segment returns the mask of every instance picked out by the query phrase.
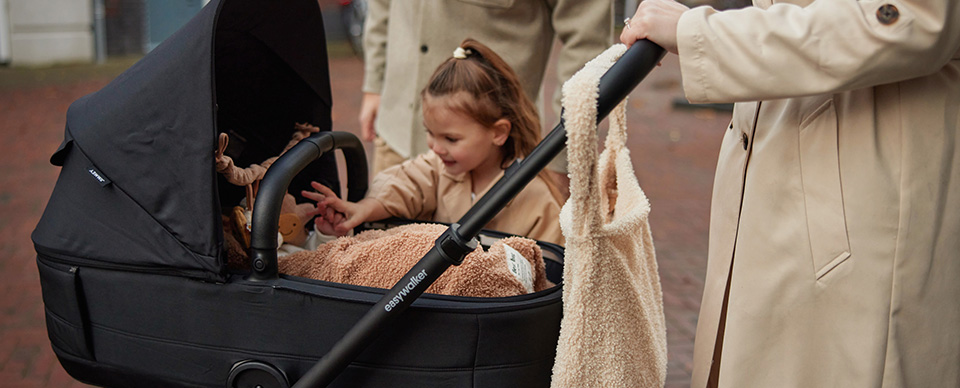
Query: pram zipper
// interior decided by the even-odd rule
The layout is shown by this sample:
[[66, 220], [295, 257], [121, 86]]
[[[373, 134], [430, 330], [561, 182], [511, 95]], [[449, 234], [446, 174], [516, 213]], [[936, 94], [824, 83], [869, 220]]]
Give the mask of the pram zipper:
[[191, 278], [221, 282], [225, 281], [224, 275], [207, 271], [191, 270], [180, 270], [168, 267], [153, 267], [128, 265], [83, 258], [65, 254], [52, 249], [47, 248], [34, 244], [36, 252], [38, 253], [38, 258], [56, 263], [72, 266], [110, 270], [172, 276], [181, 276]]

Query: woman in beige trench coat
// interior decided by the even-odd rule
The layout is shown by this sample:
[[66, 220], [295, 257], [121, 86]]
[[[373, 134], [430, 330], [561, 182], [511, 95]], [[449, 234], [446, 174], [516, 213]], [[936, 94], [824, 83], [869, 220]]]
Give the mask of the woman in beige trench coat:
[[953, 0], [754, 0], [755, 7], [721, 12], [705, 7], [690, 9], [671, 0], [644, 0], [620, 37], [627, 44], [646, 37], [679, 55], [684, 91], [691, 102], [738, 102], [721, 146], [712, 201], [709, 258], [695, 346], [693, 386], [753, 387], [960, 387], [960, 2]]

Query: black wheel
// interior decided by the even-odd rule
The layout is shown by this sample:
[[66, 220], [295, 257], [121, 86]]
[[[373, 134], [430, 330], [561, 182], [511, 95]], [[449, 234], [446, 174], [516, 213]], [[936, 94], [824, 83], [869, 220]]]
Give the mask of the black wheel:
[[257, 361], [249, 360], [236, 363], [231, 369], [227, 382], [227, 388], [289, 388], [289, 384], [284, 374], [273, 366], [263, 362]]

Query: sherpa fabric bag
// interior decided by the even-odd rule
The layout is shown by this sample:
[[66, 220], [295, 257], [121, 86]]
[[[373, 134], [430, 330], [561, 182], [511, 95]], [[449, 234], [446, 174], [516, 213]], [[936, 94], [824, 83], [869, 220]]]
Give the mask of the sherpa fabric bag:
[[610, 126], [603, 151], [598, 157], [597, 112], [599, 78], [627, 49], [622, 45], [615, 45], [591, 61], [563, 86], [563, 102], [570, 175], [570, 196], [560, 214], [561, 228], [566, 240], [563, 295], [563, 315], [551, 387], [663, 387], [666, 375], [667, 348], [661, 289], [648, 219], [650, 205], [635, 176], [626, 142], [625, 99], [610, 114]]

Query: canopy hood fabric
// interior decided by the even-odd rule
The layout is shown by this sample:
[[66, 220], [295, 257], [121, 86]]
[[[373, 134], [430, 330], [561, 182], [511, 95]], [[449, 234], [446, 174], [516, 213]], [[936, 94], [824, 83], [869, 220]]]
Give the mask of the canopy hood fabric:
[[[231, 84], [244, 83], [241, 72], [215, 79], [213, 70], [227, 67], [215, 65], [214, 42], [231, 42], [216, 38], [217, 22], [232, 26], [235, 32], [244, 27], [250, 32], [247, 46], [260, 46], [259, 57], [277, 57], [283, 60], [248, 64], [245, 71], [265, 74], [289, 72], [308, 93], [293, 98], [258, 101], [260, 112], [285, 111], [290, 133], [294, 121], [310, 122], [326, 130], [330, 127], [330, 89], [324, 36], [318, 3], [312, 0], [212, 0], [190, 22], [105, 87], [74, 102], [68, 110], [64, 140], [50, 162], [63, 167], [44, 214], [32, 236], [38, 253], [71, 262], [171, 273], [216, 280], [223, 277], [221, 207], [213, 161], [218, 131], [217, 88], [236, 91], [224, 100], [240, 101], [236, 96], [256, 98], [257, 93]], [[299, 102], [299, 116], [280, 109]], [[241, 11], [228, 19], [225, 14], [233, 8]], [[271, 147], [262, 147], [267, 154], [279, 154]], [[248, 150], [260, 146], [247, 140]]]

